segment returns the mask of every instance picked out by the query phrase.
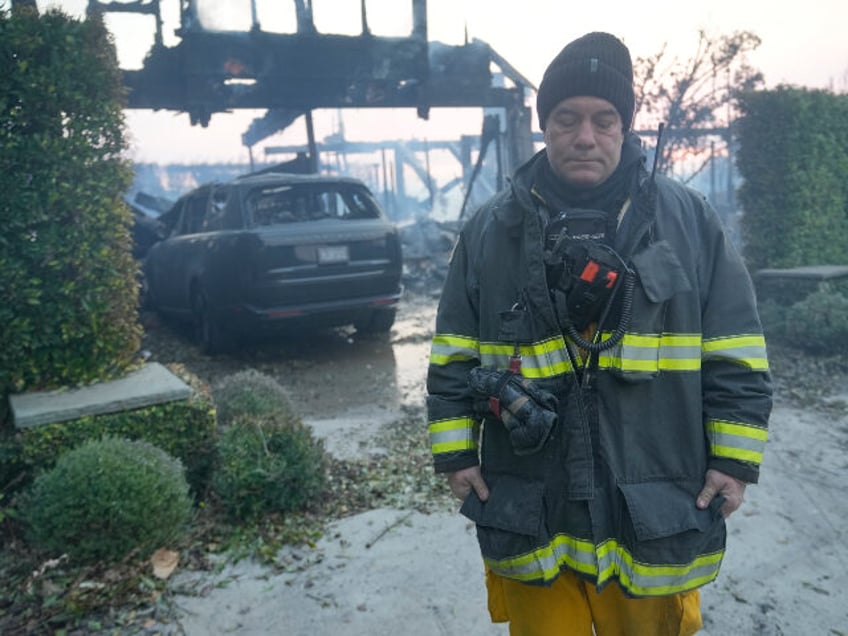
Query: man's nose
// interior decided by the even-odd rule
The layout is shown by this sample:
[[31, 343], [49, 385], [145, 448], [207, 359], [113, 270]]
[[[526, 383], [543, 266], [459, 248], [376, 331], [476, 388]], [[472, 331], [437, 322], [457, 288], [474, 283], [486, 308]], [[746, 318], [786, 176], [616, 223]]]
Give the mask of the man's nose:
[[593, 146], [595, 143], [595, 134], [594, 127], [592, 124], [591, 119], [587, 118], [580, 122], [577, 131], [577, 135], [575, 139], [575, 144], [582, 147], [589, 146]]

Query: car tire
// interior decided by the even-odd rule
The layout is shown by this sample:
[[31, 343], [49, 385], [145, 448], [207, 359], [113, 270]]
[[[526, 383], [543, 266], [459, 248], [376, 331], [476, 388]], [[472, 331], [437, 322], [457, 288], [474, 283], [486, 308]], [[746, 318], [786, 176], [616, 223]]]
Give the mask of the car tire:
[[381, 309], [372, 311], [366, 319], [355, 322], [354, 326], [358, 332], [366, 334], [375, 334], [388, 333], [394, 324], [397, 312], [396, 308], [390, 309]]
[[209, 354], [225, 353], [231, 349], [233, 343], [231, 338], [221, 327], [211, 314], [207, 294], [202, 288], [196, 288], [192, 295], [192, 310], [193, 334], [196, 343], [204, 353]]

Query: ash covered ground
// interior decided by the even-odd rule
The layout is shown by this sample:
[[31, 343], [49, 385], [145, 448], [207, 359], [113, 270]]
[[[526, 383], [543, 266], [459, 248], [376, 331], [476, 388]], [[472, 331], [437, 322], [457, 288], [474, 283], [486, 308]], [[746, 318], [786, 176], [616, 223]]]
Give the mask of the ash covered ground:
[[[424, 404], [426, 370], [437, 295], [425, 289], [405, 294], [396, 325], [388, 336], [362, 337], [346, 329], [288, 336], [249, 345], [232, 355], [211, 357], [200, 354], [184, 334], [148, 316], [144, 345], [156, 362], [181, 364], [209, 384], [241, 369], [254, 368], [275, 378], [289, 393], [295, 408], [336, 458], [392, 468], [381, 478], [407, 481], [390, 499], [373, 499], [331, 519], [328, 532], [314, 547], [285, 549], [279, 558], [284, 567], [271, 571], [257, 564], [241, 563], [217, 573], [183, 571], [174, 578], [175, 614], [169, 629], [185, 634], [344, 634], [354, 636], [406, 633], [412, 636], [506, 634], [505, 628], [488, 623], [482, 573], [472, 525], [461, 517], [439, 481], [428, 475]], [[848, 551], [845, 532], [848, 506], [844, 491], [848, 478], [848, 363], [839, 356], [813, 357], [771, 344], [769, 348], [777, 398], [760, 485], [749, 487], [744, 507], [729, 520], [729, 549], [719, 580], [701, 590], [706, 635], [848, 635], [848, 614], [843, 593], [848, 587]]]

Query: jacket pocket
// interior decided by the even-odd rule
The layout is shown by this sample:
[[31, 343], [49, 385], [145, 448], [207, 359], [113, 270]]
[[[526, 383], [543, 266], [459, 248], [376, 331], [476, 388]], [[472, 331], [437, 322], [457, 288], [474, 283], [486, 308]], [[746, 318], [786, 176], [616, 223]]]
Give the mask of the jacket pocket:
[[499, 312], [498, 317], [498, 341], [512, 344], [517, 343], [528, 343], [532, 342], [533, 329], [531, 313], [524, 309], [513, 309]]
[[539, 536], [542, 525], [543, 499], [544, 483], [525, 480], [509, 475], [487, 475], [486, 478], [489, 489], [489, 499], [483, 503], [473, 490], [463, 503], [460, 512], [481, 527], [534, 537]]
[[663, 336], [666, 332], [666, 314], [671, 300], [679, 294], [691, 291], [692, 286], [680, 261], [666, 241], [661, 241], [652, 244], [634, 256], [631, 262], [639, 278], [634, 291], [629, 323], [624, 340], [602, 357], [602, 361], [617, 378], [630, 382], [642, 382], [656, 377], [660, 371], [663, 352]]
[[639, 276], [643, 290], [649, 301], [653, 303], [662, 303], [679, 293], [691, 291], [691, 284], [679, 260], [667, 241], [658, 241], [637, 254], [632, 259], [633, 265]]
[[617, 485], [624, 497], [637, 540], [646, 541], [668, 537], [692, 530], [707, 532], [723, 519], [720, 510], [724, 501], [724, 497], [716, 497], [705, 511], [698, 509], [695, 503], [701, 484], [693, 482], [680, 482], [655, 481]]

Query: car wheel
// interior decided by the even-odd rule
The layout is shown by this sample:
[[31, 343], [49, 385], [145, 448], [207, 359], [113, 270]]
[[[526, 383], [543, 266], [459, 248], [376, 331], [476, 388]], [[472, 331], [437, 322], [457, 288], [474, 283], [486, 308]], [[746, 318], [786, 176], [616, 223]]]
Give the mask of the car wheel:
[[232, 342], [229, 336], [224, 331], [211, 314], [207, 295], [201, 287], [192, 292], [192, 308], [193, 328], [195, 341], [205, 354], [213, 354], [226, 352], [231, 348]]
[[361, 333], [369, 333], [373, 334], [384, 333], [388, 333], [391, 329], [395, 321], [397, 310], [393, 308], [391, 309], [382, 309], [373, 311], [365, 320], [358, 321], [354, 323], [356, 330]]

